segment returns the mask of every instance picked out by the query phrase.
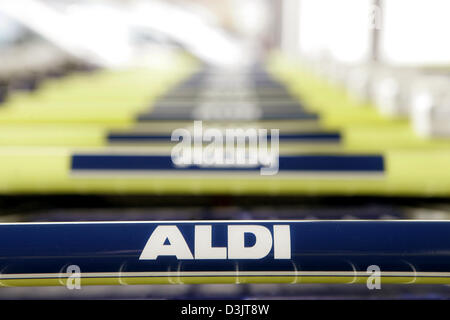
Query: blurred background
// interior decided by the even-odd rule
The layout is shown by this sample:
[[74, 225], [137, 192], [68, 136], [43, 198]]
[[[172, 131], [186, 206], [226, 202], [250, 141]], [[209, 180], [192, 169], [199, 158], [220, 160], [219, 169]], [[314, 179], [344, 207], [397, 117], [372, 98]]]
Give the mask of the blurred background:
[[[119, 68], [171, 64], [171, 55], [183, 52], [207, 65], [237, 68], [263, 60], [275, 52], [302, 61], [316, 73], [344, 88], [358, 99], [374, 102], [383, 114], [393, 116], [410, 115], [417, 133], [423, 135], [448, 135], [448, 113], [440, 106], [432, 116], [428, 110], [433, 103], [447, 105], [446, 91], [450, 46], [445, 40], [445, 33], [450, 29], [446, 14], [450, 8], [445, 1], [373, 1], [369, 0], [313, 1], [304, 0], [298, 1], [254, 0], [244, 1], [151, 1], [113, 0], [75, 1], [27, 0], [19, 3], [3, 3], [0, 8], [0, 53], [2, 62], [0, 69], [1, 99], [5, 99], [7, 93], [16, 89], [35, 87], [40, 79], [79, 68]], [[444, 115], [442, 119], [435, 114]]]
[[[23, 0], [0, 2], [0, 212], [2, 221], [24, 221], [256, 219], [448, 219], [450, 215], [450, 89], [450, 43], [445, 38], [450, 31], [450, 2], [445, 0], [117, 0]], [[119, 148], [116, 152], [157, 147], [145, 144], [114, 145], [111, 132], [155, 133], [170, 132], [169, 122], [135, 123], [136, 116], [158, 111], [166, 115], [163, 105], [176, 100], [172, 95], [193, 85], [204, 96], [215, 89], [215, 104], [225, 98], [216, 92], [232, 93], [246, 87], [259, 104], [280, 105], [280, 97], [266, 97], [268, 79], [286, 89], [283, 104], [319, 114], [327, 131], [336, 132], [343, 139], [338, 146], [309, 141], [287, 149], [323, 154], [343, 148], [348, 152], [393, 154], [399, 162], [389, 163], [389, 183], [371, 182], [353, 185], [346, 180], [326, 184], [320, 179], [293, 186], [272, 188], [263, 186], [239, 187], [239, 178], [222, 187], [183, 181], [171, 186], [146, 185], [115, 177], [111, 180], [75, 180], [65, 159], [72, 152]], [[196, 298], [298, 298], [307, 299], [330, 298], [450, 298], [448, 285], [387, 285], [380, 291], [370, 291], [363, 285], [292, 285], [270, 284], [206, 285], [94, 286], [71, 291], [63, 287], [17, 288], [0, 288], [0, 299], [33, 298], [167, 298], [171, 299]], [[242, 107], [242, 99], [227, 96], [226, 103]], [[197, 97], [181, 95], [181, 102], [202, 103]], [[285, 121], [276, 124], [288, 130]], [[206, 81], [197, 83], [196, 74]], [[213, 82], [214, 76], [226, 80]], [[171, 117], [180, 109], [173, 109]]]

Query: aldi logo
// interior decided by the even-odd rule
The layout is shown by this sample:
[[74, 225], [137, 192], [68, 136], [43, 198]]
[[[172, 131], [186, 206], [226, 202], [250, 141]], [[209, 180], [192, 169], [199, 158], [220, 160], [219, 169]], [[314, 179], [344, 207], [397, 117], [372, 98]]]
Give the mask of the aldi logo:
[[[195, 225], [194, 234], [193, 239], [184, 236], [176, 225], [161, 225], [157, 226], [151, 235], [138, 260], [155, 260], [162, 256], [173, 256], [180, 260], [230, 259], [262, 259], [269, 255], [273, 247], [274, 259], [291, 259], [291, 238], [289, 225], [273, 225], [272, 231], [267, 227], [259, 225], [227, 225], [227, 246], [212, 246], [213, 230], [212, 225]], [[249, 245], [247, 240], [249, 237], [254, 241]], [[192, 245], [189, 240], [193, 240], [193, 246]], [[190, 248], [194, 247], [193, 252]]]

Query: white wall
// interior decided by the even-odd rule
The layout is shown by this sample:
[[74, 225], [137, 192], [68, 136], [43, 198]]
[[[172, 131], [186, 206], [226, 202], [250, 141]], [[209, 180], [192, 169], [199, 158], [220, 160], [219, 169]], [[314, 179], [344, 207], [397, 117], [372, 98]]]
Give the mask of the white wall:
[[367, 59], [369, 52], [370, 33], [371, 17], [370, 16], [371, 0], [298, 0], [300, 3], [299, 10], [300, 14], [299, 29], [299, 33], [300, 51], [305, 54], [319, 55], [324, 54], [328, 54], [341, 61], [349, 62], [360, 61]]
[[450, 29], [450, 0], [384, 0], [384, 27], [382, 30], [382, 53], [385, 60], [394, 63], [407, 64], [436, 63], [450, 63], [450, 43], [449, 39]]

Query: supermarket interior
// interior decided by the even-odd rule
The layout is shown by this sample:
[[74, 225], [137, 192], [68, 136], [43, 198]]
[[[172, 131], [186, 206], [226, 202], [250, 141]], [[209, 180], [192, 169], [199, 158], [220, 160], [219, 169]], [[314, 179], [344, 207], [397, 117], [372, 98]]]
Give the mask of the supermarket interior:
[[446, 299], [450, 298], [450, 45], [445, 38], [450, 31], [450, 2], [444, 0], [23, 0], [0, 2], [0, 299]]

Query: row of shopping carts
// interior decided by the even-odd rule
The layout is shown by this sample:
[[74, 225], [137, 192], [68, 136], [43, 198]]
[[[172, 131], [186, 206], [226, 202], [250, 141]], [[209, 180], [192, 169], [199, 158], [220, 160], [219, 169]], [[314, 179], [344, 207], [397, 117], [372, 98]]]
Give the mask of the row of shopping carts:
[[[367, 102], [355, 100], [339, 87], [301, 65], [280, 57], [246, 68], [220, 69], [199, 65], [186, 56], [179, 56], [166, 68], [119, 70], [77, 70], [64, 77], [46, 79], [33, 91], [13, 91], [0, 107], [0, 187], [2, 208], [0, 285], [9, 286], [61, 286], [56, 289], [42, 288], [39, 294], [69, 298], [88, 297], [182, 298], [337, 297], [446, 297], [450, 274], [448, 206], [450, 191], [450, 140], [442, 137], [420, 137], [407, 119], [385, 116]], [[0, 295], [31, 297], [30, 290], [4, 288]], [[81, 286], [94, 285], [91, 289], [72, 291], [74, 282]], [[371, 290], [379, 280], [384, 290]], [[152, 285], [133, 288], [134, 283]], [[101, 285], [115, 285], [114, 289], [106, 289]]]

